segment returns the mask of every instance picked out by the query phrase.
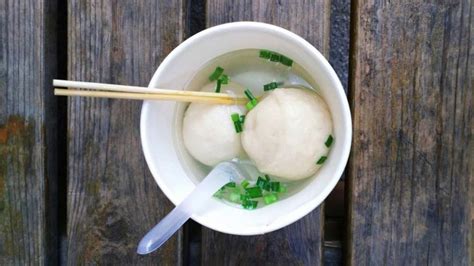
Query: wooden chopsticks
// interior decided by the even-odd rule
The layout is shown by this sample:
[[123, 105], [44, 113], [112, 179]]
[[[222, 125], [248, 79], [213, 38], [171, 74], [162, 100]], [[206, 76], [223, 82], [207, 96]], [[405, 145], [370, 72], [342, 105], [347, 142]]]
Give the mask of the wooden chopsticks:
[[167, 100], [185, 102], [197, 102], [217, 104], [225, 104], [229, 105], [236, 104], [245, 104], [248, 100], [242, 97], [234, 97], [226, 93], [220, 93], [193, 91], [158, 89], [153, 89], [144, 87], [120, 85], [99, 83], [86, 82], [62, 80], [55, 80], [53, 82], [53, 86], [61, 87], [78, 88], [73, 90], [69, 89], [61, 89], [55, 88], [54, 93], [58, 96], [77, 96], [88, 97], [111, 98], [121, 99], [144, 100]]

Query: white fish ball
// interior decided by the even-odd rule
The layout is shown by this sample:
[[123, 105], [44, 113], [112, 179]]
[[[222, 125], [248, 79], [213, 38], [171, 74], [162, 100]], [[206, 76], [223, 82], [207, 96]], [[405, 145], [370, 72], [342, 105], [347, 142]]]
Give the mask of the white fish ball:
[[255, 163], [258, 169], [264, 173], [272, 175], [289, 180], [298, 180], [314, 175], [321, 165], [315, 164], [321, 156], [327, 156], [329, 150], [324, 143], [332, 132], [332, 122], [330, 113], [324, 100], [317, 94], [308, 90], [284, 88], [271, 91], [260, 103], [247, 114], [242, 135], [242, 145], [247, 154]]
[[[184, 114], [183, 127], [183, 138], [185, 146], [190, 154], [197, 160], [202, 163], [209, 166], [214, 166], [220, 162], [232, 159], [241, 156], [243, 152], [240, 133], [236, 133], [233, 122], [231, 118], [232, 113], [244, 114], [246, 110], [243, 106], [197, 103], [191, 103]], [[223, 92], [230, 91], [240, 96], [243, 95], [244, 89], [238, 84], [230, 82], [226, 85], [222, 85], [221, 90]], [[203, 87], [201, 91], [206, 91], [215, 92], [216, 82], [212, 82]]]

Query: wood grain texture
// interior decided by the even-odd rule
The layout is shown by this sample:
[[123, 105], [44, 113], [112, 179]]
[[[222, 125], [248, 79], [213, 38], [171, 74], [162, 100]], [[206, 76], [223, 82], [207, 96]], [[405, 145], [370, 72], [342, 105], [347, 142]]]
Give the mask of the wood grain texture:
[[353, 265], [468, 265], [471, 227], [470, 200], [470, 181], [473, 171], [473, 113], [473, 75], [471, 64], [473, 56], [472, 35], [472, 4], [470, 0], [444, 1], [433, 4], [418, 0], [407, 2], [358, 0], [354, 7], [353, 20], [353, 54], [351, 58], [351, 88], [354, 130], [354, 137], [349, 172], [349, 243], [347, 261]]
[[[147, 265], [161, 264], [168, 265], [181, 264], [181, 232], [169, 240], [159, 251], [147, 256], [136, 255], [136, 248], [141, 237], [171, 209], [172, 205], [160, 191], [149, 171], [141, 151], [139, 127], [141, 102], [124, 100], [70, 98], [68, 112], [69, 159], [68, 186], [68, 243], [67, 258], [68, 264]], [[68, 78], [72, 80], [146, 86], [160, 62], [183, 38], [183, 1], [120, 1], [70, 0], [68, 7], [69, 32], [68, 45]]]
[[55, 31], [56, 6], [50, 1], [11, 1], [0, 1], [0, 265], [53, 265], [57, 263], [56, 205], [55, 201], [56, 189], [56, 157], [55, 153], [56, 123], [56, 103], [51, 88], [51, 80], [56, 71], [55, 44], [56, 38]]
[[330, 0], [318, 1], [305, 0], [301, 1], [281, 0], [273, 0], [269, 1], [259, 0], [256, 1], [244, 0], [233, 1], [229, 0], [207, 0], [206, 13], [206, 26], [209, 27], [225, 23], [239, 21], [255, 21], [273, 24], [287, 29], [299, 35], [304, 38], [312, 44], [322, 53], [328, 57], [329, 51]]
[[[249, 237], [226, 235], [204, 228], [202, 232], [202, 265], [320, 265], [322, 260], [323, 220], [324, 220], [322, 208], [318, 208], [296, 223], [277, 231], [264, 235]], [[271, 23], [288, 29], [302, 36], [327, 56], [329, 52], [329, 19], [330, 1], [228, 1], [207, 0], [207, 27], [229, 22], [247, 20]]]

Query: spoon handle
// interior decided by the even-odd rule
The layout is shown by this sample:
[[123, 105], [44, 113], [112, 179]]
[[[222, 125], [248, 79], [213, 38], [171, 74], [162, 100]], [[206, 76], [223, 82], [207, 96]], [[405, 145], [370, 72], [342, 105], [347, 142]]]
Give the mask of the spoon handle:
[[140, 242], [137, 249], [137, 254], [147, 254], [152, 252], [160, 247], [164, 243], [195, 213], [201, 208], [206, 205], [206, 201], [210, 200], [213, 194], [219, 189], [231, 180], [236, 180], [240, 175], [240, 173], [236, 166], [231, 163], [225, 162], [216, 166], [192, 192], [164, 218], [147, 233]]
[[146, 234], [140, 242], [137, 249], [137, 253], [143, 255], [153, 252], [166, 242], [190, 217], [192, 215], [186, 211], [184, 207], [182, 209], [181, 204], [176, 207]]

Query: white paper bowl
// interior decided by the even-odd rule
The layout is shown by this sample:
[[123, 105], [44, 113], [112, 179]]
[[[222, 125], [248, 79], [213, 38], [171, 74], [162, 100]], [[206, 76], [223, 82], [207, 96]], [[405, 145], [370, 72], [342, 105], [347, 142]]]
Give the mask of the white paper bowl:
[[[212, 27], [193, 36], [182, 43], [167, 56], [155, 73], [149, 84], [149, 88], [171, 88], [180, 89], [184, 88], [189, 77], [193, 76], [203, 64], [222, 54], [241, 49], [267, 49], [279, 52], [291, 58], [305, 69], [317, 83], [321, 94], [329, 106], [333, 120], [333, 133], [335, 141], [325, 164], [313, 177], [309, 178], [306, 186], [300, 191], [288, 198], [271, 205], [251, 211], [236, 208], [214, 199], [200, 213], [193, 215], [192, 219], [207, 227], [221, 232], [238, 235], [249, 235], [262, 234], [279, 229], [300, 219], [320, 205], [337, 183], [343, 171], [349, 156], [352, 134], [351, 116], [348, 102], [340, 81], [333, 69], [319, 51], [298, 35], [276, 26], [254, 22], [237, 22]], [[192, 178], [188, 177], [183, 162], [179, 160], [176, 144], [173, 139], [174, 113], [176, 109], [176, 103], [163, 101], [144, 101], [141, 114], [141, 141], [147, 163], [158, 185], [165, 194], [175, 205], [182, 201], [195, 187]]]

